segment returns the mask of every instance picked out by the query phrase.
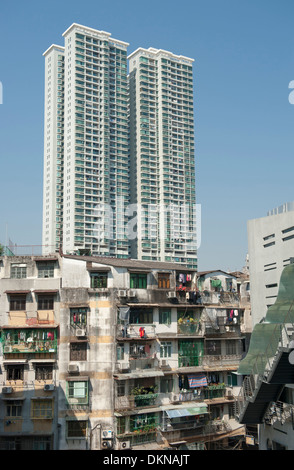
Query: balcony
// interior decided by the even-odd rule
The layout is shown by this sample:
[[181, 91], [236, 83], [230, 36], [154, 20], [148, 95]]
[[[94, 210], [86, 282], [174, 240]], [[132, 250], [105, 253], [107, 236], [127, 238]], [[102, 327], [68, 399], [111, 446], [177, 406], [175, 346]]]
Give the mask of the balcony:
[[4, 333], [3, 350], [4, 354], [11, 353], [18, 354], [23, 353], [28, 354], [44, 353], [48, 354], [57, 352], [57, 343], [56, 330], [52, 329], [39, 329], [29, 328], [23, 329], [5, 329]]
[[237, 336], [239, 337], [241, 332], [240, 325], [238, 322], [235, 323], [231, 321], [224, 317], [217, 317], [215, 322], [207, 321], [203, 322], [206, 336], [215, 336], [222, 335], [222, 337], [233, 337]]
[[183, 319], [185, 318], [180, 318], [178, 321], [177, 330], [177, 334], [180, 335], [202, 335], [202, 326], [201, 322], [193, 318]]
[[224, 354], [214, 355], [206, 354], [202, 356], [184, 355], [179, 356], [178, 361], [178, 365], [179, 369], [184, 368], [195, 368], [199, 367], [199, 371], [203, 369], [203, 367], [207, 367], [211, 370], [215, 367], [219, 367], [238, 366], [242, 356], [241, 354], [222, 355]]
[[240, 296], [238, 293], [226, 291], [221, 292], [213, 291], [209, 291], [205, 290], [198, 293], [197, 299], [197, 303], [204, 305], [211, 305], [238, 306], [240, 302]]
[[202, 401], [205, 400], [211, 400], [215, 398], [224, 398], [226, 395], [226, 385], [223, 383], [219, 384], [211, 384], [204, 387], [198, 389], [188, 390], [182, 390], [178, 393], [172, 396], [172, 403], [184, 402], [188, 402], [198, 400]]
[[119, 324], [118, 326], [117, 324], [117, 332], [116, 334], [118, 339], [122, 340], [123, 339], [134, 339], [138, 340], [138, 339], [142, 340], [147, 339], [155, 339], [155, 325], [151, 324], [140, 325], [131, 324], [126, 327], [125, 328], [123, 324]]
[[145, 408], [154, 406], [159, 404], [160, 401], [158, 393], [147, 392], [140, 394], [133, 394], [125, 396], [116, 397], [115, 402], [115, 410], [132, 410], [136, 408]]

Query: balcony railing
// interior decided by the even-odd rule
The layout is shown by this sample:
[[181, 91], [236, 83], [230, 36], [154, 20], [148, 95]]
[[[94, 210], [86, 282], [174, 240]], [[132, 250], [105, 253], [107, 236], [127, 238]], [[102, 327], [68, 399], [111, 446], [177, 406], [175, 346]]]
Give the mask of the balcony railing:
[[154, 406], [159, 404], [159, 393], [149, 393], [147, 394], [135, 395], [131, 395], [116, 397], [115, 402], [115, 410], [125, 410], [143, 407], [145, 408], [150, 406]]
[[219, 305], [238, 305], [240, 301], [240, 297], [239, 293], [223, 291], [225, 292], [206, 291], [203, 291], [198, 294], [198, 299], [197, 303], [204, 305], [214, 304]]
[[208, 321], [203, 322], [205, 330], [205, 334], [208, 335], [213, 335], [236, 336], [240, 336], [240, 324], [238, 323], [234, 323], [231, 321], [227, 320], [223, 317], [218, 317], [216, 322]]
[[205, 354], [200, 356], [179, 356], [178, 361], [178, 365], [181, 369], [183, 367], [212, 366], [224, 366], [235, 365], [239, 363], [243, 355], [239, 354], [224, 355], [218, 354], [220, 355], [213, 355]]
[[155, 338], [155, 325], [151, 324], [143, 324], [145, 325], [138, 324], [140, 325], [131, 324], [126, 327], [125, 328], [123, 324], [119, 324], [118, 326], [117, 324], [117, 337], [122, 338], [142, 339], [146, 339]]
[[189, 335], [201, 335], [202, 333], [202, 324], [199, 322], [195, 320], [191, 321], [182, 321], [182, 323], [179, 319], [177, 327], [177, 332], [178, 334]]
[[31, 341], [10, 341], [9, 343], [7, 340], [4, 344], [3, 349], [4, 354], [11, 353], [56, 353], [57, 349], [57, 340], [33, 340]]
[[276, 421], [278, 421], [282, 424], [286, 423], [287, 422], [293, 422], [294, 412], [294, 405], [286, 403], [279, 401], [276, 402], [272, 402], [272, 403], [265, 415], [265, 423], [273, 425]]
[[190, 390], [182, 390], [178, 393], [173, 395], [172, 400], [174, 403], [179, 402], [200, 401], [207, 399], [221, 398], [226, 395], [226, 384], [211, 384], [204, 387], [198, 389]]

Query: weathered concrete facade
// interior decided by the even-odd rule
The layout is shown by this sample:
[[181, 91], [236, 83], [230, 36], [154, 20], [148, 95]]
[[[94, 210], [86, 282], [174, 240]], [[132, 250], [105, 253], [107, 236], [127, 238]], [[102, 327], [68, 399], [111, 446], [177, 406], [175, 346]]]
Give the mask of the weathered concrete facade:
[[[0, 270], [1, 358], [0, 449], [102, 449], [110, 447], [116, 449], [167, 448], [184, 444], [193, 448], [208, 448], [209, 443], [245, 433], [233, 419], [234, 394], [239, 388], [233, 376], [243, 352], [241, 329], [244, 324], [244, 309], [237, 296], [219, 298], [205, 297], [197, 290], [197, 272], [175, 264], [99, 257], [63, 256], [56, 255], [39, 257], [1, 257]], [[226, 276], [235, 282], [236, 276]]]

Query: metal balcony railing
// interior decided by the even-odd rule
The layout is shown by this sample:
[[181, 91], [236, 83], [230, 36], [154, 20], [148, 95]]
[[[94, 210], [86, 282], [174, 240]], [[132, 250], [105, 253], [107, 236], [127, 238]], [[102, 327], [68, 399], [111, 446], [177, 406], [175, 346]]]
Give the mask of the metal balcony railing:
[[292, 404], [285, 403], [280, 401], [275, 401], [277, 402], [272, 402], [271, 406], [270, 406], [265, 415], [265, 422], [270, 424], [274, 424], [277, 421], [281, 422], [281, 424], [286, 424], [284, 423], [289, 422], [293, 423], [294, 413], [294, 405]]

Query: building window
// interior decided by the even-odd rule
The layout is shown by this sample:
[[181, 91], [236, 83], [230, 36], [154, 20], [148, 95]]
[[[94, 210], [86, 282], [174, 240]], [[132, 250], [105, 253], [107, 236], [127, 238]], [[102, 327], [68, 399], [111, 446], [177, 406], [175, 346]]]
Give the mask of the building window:
[[68, 384], [68, 402], [71, 404], [88, 404], [88, 381], [69, 381]]
[[169, 308], [165, 309], [160, 309], [159, 312], [159, 324], [163, 324], [170, 325], [171, 323], [171, 309], [167, 309]]
[[170, 274], [166, 273], [158, 273], [158, 288], [161, 289], [169, 289], [170, 287]]
[[163, 393], [169, 393], [173, 391], [173, 378], [169, 378], [165, 377], [161, 379], [160, 384], [160, 392]]
[[124, 360], [124, 344], [122, 343], [117, 345], [117, 360]]
[[22, 380], [23, 382], [24, 376], [24, 365], [7, 365], [7, 380]]
[[38, 310], [53, 310], [54, 308], [54, 298], [51, 294], [51, 296], [45, 296], [38, 295]]
[[17, 295], [13, 296], [10, 296], [10, 311], [22, 311], [26, 310], [26, 295]]
[[26, 278], [27, 276], [27, 269], [26, 265], [16, 264], [11, 264], [11, 278], [18, 278], [16, 279]]
[[161, 342], [160, 349], [160, 357], [163, 358], [171, 357], [172, 345], [172, 343], [170, 342]]
[[36, 364], [35, 375], [35, 379], [38, 380], [52, 380], [53, 378], [53, 365], [38, 364], [37, 366]]
[[41, 278], [53, 278], [54, 276], [54, 262], [47, 262], [45, 263], [38, 263], [38, 277]]
[[123, 396], [125, 396], [126, 392], [126, 382], [124, 381], [118, 381], [117, 384], [117, 395], [118, 397]]
[[70, 361], [86, 361], [87, 359], [87, 344], [86, 342], [80, 343], [75, 342], [70, 344]]
[[96, 272], [91, 272], [90, 276], [91, 278], [91, 288], [107, 288], [108, 273]]
[[68, 421], [67, 424], [67, 437], [70, 438], [86, 438], [87, 434], [87, 421], [83, 421], [77, 420], [79, 421], [74, 420], [76, 421]]
[[221, 346], [220, 341], [218, 341], [208, 340], [210, 341], [206, 341], [206, 354], [209, 355], [221, 355]]
[[225, 342], [226, 346], [226, 355], [237, 355], [236, 342], [232, 340], [231, 341], [227, 341]]
[[86, 326], [87, 324], [87, 307], [82, 307], [84, 308], [71, 308], [70, 311], [70, 324], [75, 327], [82, 328]]
[[153, 323], [153, 309], [151, 308], [131, 308], [130, 313], [130, 318], [129, 323], [131, 324], [152, 323]]
[[31, 418], [34, 419], [52, 419], [53, 417], [53, 400], [42, 399], [38, 399], [36, 400], [32, 400], [31, 403]]
[[124, 416], [122, 417], [118, 417], [117, 422], [117, 433], [118, 435], [126, 433], [126, 417]]
[[130, 288], [134, 288], [145, 289], [147, 288], [147, 274], [145, 273], [131, 273], [130, 276]]
[[22, 416], [22, 411], [23, 401], [21, 400], [9, 400], [6, 404], [6, 417], [13, 418], [18, 418]]

